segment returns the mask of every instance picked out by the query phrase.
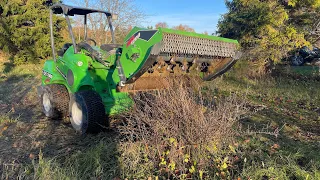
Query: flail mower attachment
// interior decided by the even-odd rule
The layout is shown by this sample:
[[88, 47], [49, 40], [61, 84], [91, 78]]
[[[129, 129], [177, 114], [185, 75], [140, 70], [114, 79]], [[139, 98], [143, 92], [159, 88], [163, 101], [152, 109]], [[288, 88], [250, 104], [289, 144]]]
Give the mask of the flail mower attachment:
[[237, 51], [239, 43], [235, 40], [207, 35], [162, 28], [155, 30], [147, 30], [138, 28], [134, 28], [127, 37], [122, 49], [122, 54], [118, 68], [120, 67], [119, 75], [123, 77], [120, 84], [125, 88], [119, 88], [126, 91], [131, 90], [141, 90], [162, 88], [166, 81], [162, 77], [173, 76], [177, 77], [181, 75], [199, 76], [205, 81], [211, 81], [231, 68], [240, 57], [241, 53]]

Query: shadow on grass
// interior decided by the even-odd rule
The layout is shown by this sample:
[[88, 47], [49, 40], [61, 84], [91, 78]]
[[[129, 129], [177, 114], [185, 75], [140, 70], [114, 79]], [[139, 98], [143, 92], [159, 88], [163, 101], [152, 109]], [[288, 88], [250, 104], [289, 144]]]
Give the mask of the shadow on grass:
[[252, 138], [256, 135], [261, 138], [262, 137], [264, 144], [261, 144], [261, 148], [268, 153], [271, 147], [275, 144], [281, 145], [277, 152], [281, 156], [285, 156], [292, 157], [298, 165], [304, 168], [308, 168], [309, 163], [314, 163], [314, 165], [320, 166], [320, 153], [319, 149], [320, 145], [318, 141], [320, 140], [320, 124], [313, 124], [309, 122], [305, 122], [299, 119], [285, 115], [281, 113], [276, 112], [271, 109], [264, 109], [250, 117], [245, 119], [241, 121], [242, 127], [251, 127], [250, 131], [253, 135]]
[[22, 115], [32, 116], [33, 114], [31, 109], [30, 108], [34, 103], [27, 102], [28, 98], [29, 99], [34, 102], [34, 99], [30, 99], [28, 96], [33, 89], [35, 84], [37, 83], [37, 80], [33, 75], [29, 74], [26, 74], [22, 75], [13, 75], [9, 77], [4, 81], [0, 82], [0, 111], [4, 113], [11, 112], [12, 115], [19, 115], [24, 114]]
[[4, 66], [3, 72], [5, 73], [9, 73], [15, 66], [12, 62], [7, 62], [3, 64]]

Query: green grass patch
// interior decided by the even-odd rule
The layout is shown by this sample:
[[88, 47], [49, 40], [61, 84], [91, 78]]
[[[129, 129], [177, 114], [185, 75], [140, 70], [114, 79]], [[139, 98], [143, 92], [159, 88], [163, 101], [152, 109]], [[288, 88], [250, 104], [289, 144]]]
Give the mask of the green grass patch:
[[320, 67], [318, 66], [290, 66], [289, 69], [291, 71], [294, 73], [296, 73], [302, 75], [308, 76], [319, 75], [320, 73], [320, 69], [319, 71]]

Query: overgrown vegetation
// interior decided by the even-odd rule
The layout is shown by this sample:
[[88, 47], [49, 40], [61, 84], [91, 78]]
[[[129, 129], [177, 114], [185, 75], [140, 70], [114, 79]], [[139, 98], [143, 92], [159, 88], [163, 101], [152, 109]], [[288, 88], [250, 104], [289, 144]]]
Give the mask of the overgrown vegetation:
[[[173, 90], [139, 94], [135, 96], [137, 103], [135, 109], [123, 117], [112, 120], [112, 131], [81, 137], [73, 132], [72, 128], [45, 119], [41, 113], [41, 109], [37, 108], [36, 93], [33, 88], [25, 91], [32, 80], [37, 77], [20, 78], [30, 74], [35, 75], [40, 72], [42, 68], [28, 65], [13, 67], [10, 72], [5, 72], [1, 80], [1, 118], [15, 120], [8, 123], [2, 123], [0, 127], [2, 134], [0, 138], [2, 165], [0, 169], [2, 178], [19, 177], [27, 179], [66, 179], [70, 178], [83, 179], [95, 178], [100, 179], [149, 179], [165, 179], [169, 178], [184, 179], [188, 178], [199, 179], [272, 179], [319, 179], [320, 155], [318, 150], [320, 137], [319, 130], [319, 114], [320, 94], [316, 90], [320, 88], [316, 75], [304, 75], [292, 73], [290, 66], [278, 71], [282, 73], [267, 76], [262, 79], [247, 78], [242, 71], [240, 62], [229, 74], [217, 79], [212, 83], [201, 85], [201, 89], [177, 83]], [[18, 84], [23, 87], [20, 99], [13, 96], [20, 89], [9, 89]], [[2, 112], [10, 112], [13, 103], [15, 111], [4, 115]]]

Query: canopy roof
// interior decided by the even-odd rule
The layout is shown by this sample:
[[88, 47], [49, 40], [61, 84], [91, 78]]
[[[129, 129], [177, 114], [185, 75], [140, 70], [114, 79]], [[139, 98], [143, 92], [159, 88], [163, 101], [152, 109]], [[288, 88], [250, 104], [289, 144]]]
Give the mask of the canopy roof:
[[70, 16], [79, 15], [86, 15], [92, 13], [103, 13], [107, 15], [107, 16], [111, 16], [111, 13], [106, 11], [91, 9], [87, 8], [77, 7], [72, 6], [59, 3], [51, 6], [51, 8], [55, 14], [62, 14]]

